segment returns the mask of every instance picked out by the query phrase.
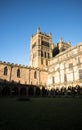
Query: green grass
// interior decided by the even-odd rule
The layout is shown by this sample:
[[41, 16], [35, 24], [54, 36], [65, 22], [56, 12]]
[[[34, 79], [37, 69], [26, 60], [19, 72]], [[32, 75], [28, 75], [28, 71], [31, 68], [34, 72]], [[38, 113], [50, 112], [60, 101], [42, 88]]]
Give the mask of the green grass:
[[29, 101], [21, 101], [17, 100], [17, 98], [4, 97], [0, 97], [0, 130], [12, 129], [16, 130], [20, 129], [33, 130], [68, 130], [82, 130], [82, 98], [45, 98], [31, 98], [31, 100]]

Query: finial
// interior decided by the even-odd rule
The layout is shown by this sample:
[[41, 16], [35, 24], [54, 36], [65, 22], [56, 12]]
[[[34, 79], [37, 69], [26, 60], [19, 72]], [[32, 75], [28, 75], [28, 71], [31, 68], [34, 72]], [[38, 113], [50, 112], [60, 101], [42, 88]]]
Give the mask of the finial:
[[60, 43], [62, 43], [62, 36], [60, 39]]
[[37, 33], [40, 33], [40, 27], [37, 28]]

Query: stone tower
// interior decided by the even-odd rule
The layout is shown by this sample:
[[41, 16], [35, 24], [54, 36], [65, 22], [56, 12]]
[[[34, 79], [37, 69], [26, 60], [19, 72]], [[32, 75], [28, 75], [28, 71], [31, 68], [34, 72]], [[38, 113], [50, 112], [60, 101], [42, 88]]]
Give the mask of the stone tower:
[[30, 45], [30, 66], [33, 67], [39, 67], [41, 69], [47, 69], [47, 67], [49, 64], [50, 57], [51, 59], [52, 57], [52, 37], [51, 33], [48, 35], [44, 33], [43, 34], [40, 30], [40, 27], [38, 27], [36, 34], [32, 35]]

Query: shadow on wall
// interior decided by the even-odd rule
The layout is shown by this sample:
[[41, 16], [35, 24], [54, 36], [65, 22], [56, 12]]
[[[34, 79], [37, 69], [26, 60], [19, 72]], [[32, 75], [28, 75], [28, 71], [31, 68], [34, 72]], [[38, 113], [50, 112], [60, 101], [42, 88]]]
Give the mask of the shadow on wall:
[[41, 85], [42, 89], [40, 89], [40, 86], [33, 85], [29, 85], [21, 84], [14, 82], [10, 82], [3, 80], [1, 80], [0, 83], [0, 96], [37, 96], [35, 97], [40, 96], [44, 96], [42, 97], [47, 96], [70, 96], [68, 95], [73, 96], [81, 96], [82, 94], [82, 87], [78, 85], [74, 86], [75, 87], [71, 86], [70, 87], [69, 85], [67, 90], [65, 87], [63, 87], [60, 89], [57, 88], [55, 89], [48, 90], [44, 87], [46, 86], [42, 86]]

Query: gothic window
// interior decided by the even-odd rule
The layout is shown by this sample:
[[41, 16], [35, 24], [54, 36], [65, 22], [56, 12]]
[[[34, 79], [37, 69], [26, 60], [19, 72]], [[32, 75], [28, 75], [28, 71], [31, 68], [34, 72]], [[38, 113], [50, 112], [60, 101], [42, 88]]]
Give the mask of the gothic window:
[[4, 67], [4, 75], [7, 75], [8, 71], [7, 67]]
[[67, 82], [67, 77], [65, 73], [64, 76], [64, 82]]
[[82, 79], [82, 69], [80, 69], [79, 72], [79, 79]]
[[42, 41], [42, 45], [47, 46], [45, 47], [49, 47], [49, 43], [47, 42]]
[[20, 78], [20, 69], [17, 69], [17, 77]]
[[40, 45], [40, 39], [38, 39], [38, 45]]
[[44, 55], [46, 59], [46, 51], [44, 54]]
[[37, 77], [37, 74], [35, 70], [34, 75], [34, 79], [38, 78]]
[[36, 45], [36, 41], [32, 46], [33, 49]]
[[41, 57], [43, 57], [43, 51], [41, 51]]
[[49, 52], [48, 54], [48, 58], [50, 58]]

